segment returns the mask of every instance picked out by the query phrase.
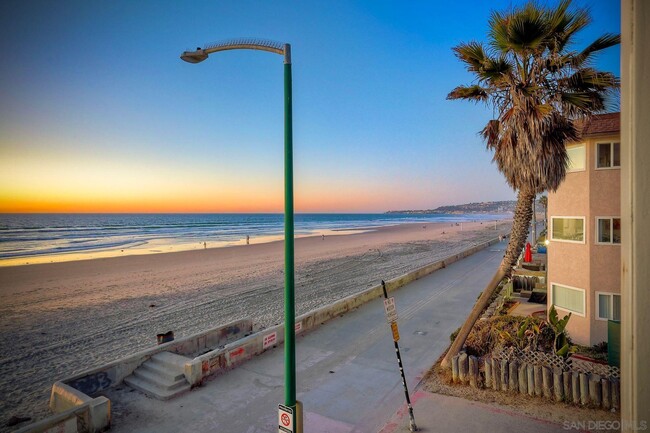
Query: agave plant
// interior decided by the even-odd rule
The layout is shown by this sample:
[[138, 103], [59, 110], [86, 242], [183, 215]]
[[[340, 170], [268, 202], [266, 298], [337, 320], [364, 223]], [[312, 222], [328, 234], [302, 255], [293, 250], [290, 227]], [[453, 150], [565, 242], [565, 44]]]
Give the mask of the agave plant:
[[532, 216], [532, 205], [536, 195], [547, 190], [555, 191], [565, 177], [568, 161], [565, 143], [579, 139], [579, 124], [595, 113], [605, 111], [607, 98], [619, 88], [619, 81], [613, 74], [596, 70], [592, 65], [594, 55], [602, 50], [620, 43], [620, 35], [605, 34], [580, 51], [574, 50], [573, 44], [576, 34], [590, 23], [590, 15], [586, 9], [571, 9], [571, 0], [564, 0], [554, 9], [530, 2], [505, 12], [493, 12], [489, 20], [488, 43], [474, 41], [457, 45], [453, 51], [475, 78], [475, 84], [458, 86], [448, 94], [448, 99], [462, 99], [485, 104], [497, 115], [481, 130], [488, 149], [494, 152], [494, 161], [510, 186], [518, 192], [511, 236], [502, 263], [468, 317], [443, 361], [444, 366], [461, 349], [471, 329], [485, 307], [501, 279], [509, 275], [525, 243]]

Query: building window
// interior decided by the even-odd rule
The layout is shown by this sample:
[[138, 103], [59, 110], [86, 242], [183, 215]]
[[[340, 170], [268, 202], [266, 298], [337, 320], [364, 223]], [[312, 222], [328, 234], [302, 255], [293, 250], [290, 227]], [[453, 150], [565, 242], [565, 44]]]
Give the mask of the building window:
[[584, 217], [551, 217], [551, 240], [558, 241], [577, 242], [584, 243], [584, 229], [585, 221]]
[[567, 146], [566, 150], [569, 158], [569, 163], [567, 168], [567, 172], [584, 171], [586, 167], [586, 151], [585, 144], [578, 144], [580, 145]]
[[620, 167], [620, 143], [616, 142], [610, 143], [597, 143], [596, 168], [611, 168]]
[[619, 217], [598, 217], [596, 222], [597, 232], [597, 243], [602, 244], [621, 244], [621, 226]]
[[596, 292], [597, 300], [597, 305], [596, 318], [600, 320], [611, 320], [620, 321], [621, 317], [621, 294]]
[[585, 291], [581, 289], [554, 284], [551, 284], [552, 298], [552, 304], [559, 308], [575, 313], [581, 316], [585, 316]]

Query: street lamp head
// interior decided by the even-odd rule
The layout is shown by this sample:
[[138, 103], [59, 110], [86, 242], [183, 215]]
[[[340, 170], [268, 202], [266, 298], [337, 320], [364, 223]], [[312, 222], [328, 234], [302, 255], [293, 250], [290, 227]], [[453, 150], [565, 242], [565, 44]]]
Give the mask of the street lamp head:
[[180, 57], [183, 60], [190, 63], [198, 63], [206, 60], [209, 54], [221, 51], [241, 49], [248, 49], [266, 51], [282, 55], [284, 56], [285, 64], [291, 64], [291, 55], [290, 44], [276, 42], [263, 39], [249, 38], [241, 38], [223, 41], [207, 45], [203, 48], [198, 47], [196, 51], [184, 51]]
[[181, 54], [180, 58], [185, 61], [189, 63], [200, 63], [208, 58], [208, 54], [204, 50], [199, 47], [198, 46], [196, 51], [186, 51]]

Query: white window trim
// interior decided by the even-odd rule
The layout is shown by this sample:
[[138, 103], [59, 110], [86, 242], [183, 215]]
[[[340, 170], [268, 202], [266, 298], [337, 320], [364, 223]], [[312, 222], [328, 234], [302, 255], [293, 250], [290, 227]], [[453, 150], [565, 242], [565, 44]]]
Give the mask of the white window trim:
[[[600, 315], [599, 306], [600, 308], [599, 301], [599, 295], [616, 295], [621, 296], [621, 294], [620, 293], [610, 292], [602, 292], [596, 291], [595, 294], [595, 320], [601, 321], [605, 321], [612, 320], [614, 319], [605, 318], [601, 318]], [[613, 312], [613, 298], [614, 297], [610, 296], [611, 307]]]
[[567, 173], [572, 173], [583, 172], [587, 170], [588, 164], [588, 158], [586, 146], [586, 143], [579, 143], [581, 144], [566, 146], [568, 150], [568, 148], [575, 148], [582, 147], [584, 151], [585, 155], [584, 168], [580, 169], [573, 169], [571, 170], [567, 169]]
[[[550, 217], [550, 223], [551, 227], [550, 234], [550, 240], [554, 242], [560, 242], [578, 244], [586, 244], [587, 231], [586, 222], [586, 218], [583, 216], [568, 216], [554, 215]], [[559, 239], [555, 239], [553, 236], [553, 222], [554, 218], [578, 219], [582, 219], [583, 223], [583, 241], [578, 241]]]
[[[596, 170], [620, 170], [620, 165], [616, 166], [613, 165], [614, 161], [614, 148], [613, 144], [617, 142], [619, 143], [619, 161], [620, 159], [620, 140], [613, 140], [611, 141], [600, 141], [595, 143], [594, 157], [595, 161], [594, 165]], [[610, 144], [610, 160], [613, 166], [605, 167], [598, 167], [598, 144]]]
[[616, 246], [620, 247], [621, 243], [607, 242], [599, 242], [599, 234], [598, 232], [599, 228], [598, 221], [601, 219], [610, 219], [612, 226], [611, 225], [612, 238], [613, 240], [613, 218], [620, 219], [622, 218], [619, 216], [596, 216], [595, 219], [595, 237], [594, 237], [596, 245], [603, 245]]
[[[586, 317], [586, 311], [587, 313], [586, 304], [586, 293], [585, 289], [583, 289], [564, 284], [554, 282], [550, 282], [550, 299], [551, 305], [555, 306], [556, 310], [561, 310], [561, 311], [574, 314], [580, 317]], [[553, 297], [554, 285], [557, 285], [571, 289], [577, 290], [583, 292], [583, 309], [584, 313], [580, 313], [563, 307], [558, 306], [553, 303]]]

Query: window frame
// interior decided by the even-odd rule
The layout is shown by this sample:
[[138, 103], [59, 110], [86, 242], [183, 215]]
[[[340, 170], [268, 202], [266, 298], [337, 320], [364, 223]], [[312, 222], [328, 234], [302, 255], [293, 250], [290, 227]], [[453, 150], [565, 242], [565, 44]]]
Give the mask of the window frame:
[[567, 153], [569, 148], [582, 148], [582, 149], [584, 153], [584, 167], [580, 169], [568, 169], [567, 167], [567, 173], [583, 172], [587, 170], [588, 164], [588, 160], [586, 148], [586, 143], [580, 143], [576, 144], [566, 145], [567, 151]]
[[[616, 320], [613, 317], [613, 309], [614, 305], [613, 300], [613, 296], [621, 296], [620, 293], [611, 292], [607, 292], [595, 291], [595, 320], [601, 321]], [[600, 315], [600, 309], [599, 296], [601, 295], [607, 295], [609, 299], [609, 303], [612, 314], [612, 318], [602, 318]], [[620, 320], [621, 311], [619, 311], [619, 322]]]
[[[549, 286], [550, 288], [550, 301], [552, 306], [555, 306], [556, 310], [561, 310], [568, 313], [574, 314], [580, 317], [586, 317], [587, 310], [586, 305], [586, 290], [581, 288], [576, 287], [554, 282], [550, 282]], [[570, 289], [575, 290], [582, 292], [582, 308], [584, 313], [577, 312], [564, 307], [559, 306], [554, 303], [554, 298], [555, 286], [559, 286]]]
[[[619, 169], [621, 168], [620, 163], [620, 141], [611, 140], [613, 141], [599, 141], [595, 143], [595, 170], [608, 170]], [[606, 167], [598, 167], [598, 159], [599, 155], [598, 150], [600, 144], [609, 144], [610, 152], [610, 159], [611, 165]], [[614, 165], [614, 147], [615, 142], [619, 144], [619, 165]]]
[[[595, 216], [595, 239], [594, 243], [597, 245], [609, 245], [620, 246], [621, 244], [620, 242], [618, 243], [613, 242], [614, 224], [612, 219], [617, 219], [621, 220], [621, 216]], [[609, 220], [611, 224], [611, 232], [612, 242], [603, 242], [599, 240], [599, 220]]]
[[[555, 215], [550, 217], [550, 240], [556, 242], [561, 242], [577, 244], [586, 244], [587, 238], [586, 216], [569, 216]], [[581, 219], [583, 222], [583, 240], [581, 241], [570, 240], [560, 239], [556, 239], [553, 234], [554, 232], [553, 227], [554, 229], [554, 218], [573, 219]]]

